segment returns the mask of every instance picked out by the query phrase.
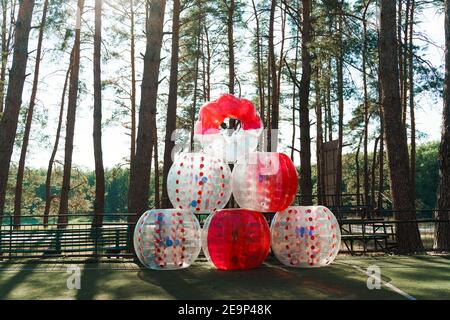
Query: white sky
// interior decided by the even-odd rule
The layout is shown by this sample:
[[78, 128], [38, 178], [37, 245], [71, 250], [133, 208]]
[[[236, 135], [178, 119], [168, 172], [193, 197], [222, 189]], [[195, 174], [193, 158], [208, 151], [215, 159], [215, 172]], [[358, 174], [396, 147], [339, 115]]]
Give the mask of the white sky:
[[[46, 128], [39, 128], [35, 121], [33, 125], [33, 136], [42, 133], [50, 135], [49, 144], [41, 143], [37, 140], [30, 141], [29, 153], [27, 159], [27, 166], [46, 168], [51, 151], [48, 145], [53, 145], [59, 107], [67, 59], [61, 64], [56, 61], [51, 62], [44, 57], [41, 69], [41, 76], [42, 84], [39, 88], [38, 96], [39, 102], [37, 107], [48, 112], [48, 124]], [[92, 111], [93, 97], [89, 92], [80, 100], [77, 115], [75, 137], [75, 146], [73, 158], [74, 165], [92, 169], [94, 165], [92, 133]], [[417, 129], [428, 135], [419, 142], [440, 140], [440, 130], [442, 101], [422, 96], [417, 100]], [[118, 164], [123, 163], [123, 159], [129, 154], [129, 138], [126, 134], [126, 130], [119, 124], [106, 127], [103, 131], [103, 145], [104, 163], [106, 167], [110, 168]], [[436, 67], [443, 64], [444, 53], [442, 49], [444, 41], [443, 15], [437, 15], [434, 10], [427, 9], [421, 18], [422, 23], [419, 27], [418, 31], [426, 33], [431, 40], [438, 44], [441, 48], [430, 47], [427, 52], [427, 57]], [[92, 60], [92, 46], [88, 45], [83, 55], [82, 64], [84, 68], [81, 74], [87, 86], [91, 86]], [[290, 123], [281, 123], [281, 151], [290, 152], [285, 146], [290, 144], [292, 131]], [[110, 99], [114, 98], [112, 92], [104, 92], [104, 118], [108, 118], [111, 114], [111, 110], [116, 107]], [[118, 63], [110, 62], [103, 66], [103, 73], [113, 74], [118, 67]], [[61, 139], [57, 160], [63, 161], [64, 140]], [[242, 63], [238, 72], [244, 73], [249, 71], [250, 63]], [[244, 89], [244, 96], [251, 99], [254, 89]], [[29, 84], [24, 93], [24, 103], [28, 103], [29, 95]], [[28, 67], [31, 73], [34, 67], [34, 59], [30, 59]], [[166, 112], [163, 104], [159, 111], [159, 119]], [[214, 91], [214, 99], [220, 92], [226, 88], [219, 88]], [[167, 92], [167, 87], [165, 84], [160, 91], [162, 95]], [[246, 43], [244, 47], [248, 47], [251, 37], [245, 37]], [[167, 38], [165, 46], [170, 48], [170, 38]], [[14, 158], [17, 161], [19, 151], [15, 149]], [[30, 49], [34, 49], [36, 43], [30, 42]], [[142, 68], [142, 64], [138, 61], [138, 73]], [[242, 60], [246, 56], [237, 56], [237, 60]], [[145, 53], [141, 46], [137, 52]], [[165, 129], [160, 126], [158, 129], [160, 133]], [[170, 29], [170, 21], [166, 25], [166, 29]], [[316, 130], [312, 127], [312, 137]], [[313, 163], [315, 152], [313, 147]], [[420, 46], [420, 40], [415, 43]], [[346, 110], [347, 115], [352, 112]], [[288, 115], [291, 111], [285, 110]], [[137, 103], [141, 100], [138, 96]], [[347, 108], [352, 107], [348, 103]], [[64, 138], [64, 127], [62, 134]], [[165, 52], [163, 56], [169, 54]]]

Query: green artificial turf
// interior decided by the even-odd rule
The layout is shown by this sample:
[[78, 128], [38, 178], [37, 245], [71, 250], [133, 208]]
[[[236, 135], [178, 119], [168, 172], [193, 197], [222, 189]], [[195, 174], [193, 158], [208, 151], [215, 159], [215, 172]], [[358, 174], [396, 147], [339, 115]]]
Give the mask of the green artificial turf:
[[[367, 267], [375, 265], [380, 268], [382, 279], [417, 299], [450, 299], [450, 257], [432, 256], [425, 256], [407, 257], [392, 256], [372, 257], [355, 257], [341, 256], [329, 267], [318, 269], [294, 269], [285, 267], [270, 257], [263, 266], [257, 269], [244, 271], [219, 271], [210, 266], [204, 259], [200, 259], [188, 269], [177, 271], [161, 271], [143, 270], [133, 263], [100, 263], [60, 261], [26, 262], [19, 264], [0, 264], [0, 299], [407, 299], [383, 284], [380, 290], [368, 290], [366, 283], [368, 276], [363, 272]], [[81, 290], [71, 290], [67, 289], [67, 268], [71, 265], [78, 265], [81, 271]]]

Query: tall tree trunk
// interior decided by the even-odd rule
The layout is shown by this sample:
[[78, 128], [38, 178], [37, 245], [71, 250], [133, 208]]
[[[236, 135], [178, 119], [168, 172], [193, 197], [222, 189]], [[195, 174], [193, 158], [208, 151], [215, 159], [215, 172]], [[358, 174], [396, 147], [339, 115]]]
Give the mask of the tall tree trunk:
[[209, 33], [208, 27], [205, 22], [204, 31], [204, 33], [206, 41], [206, 101], [210, 101], [211, 99], [211, 67], [212, 57]]
[[235, 0], [230, 0], [228, 7], [227, 29], [228, 51], [228, 63], [229, 79], [228, 85], [230, 94], [235, 94], [235, 64], [234, 41], [234, 30], [233, 17], [235, 9]]
[[142, 83], [141, 88], [141, 99], [135, 159], [131, 165], [130, 176], [130, 184], [128, 196], [128, 206], [129, 212], [133, 214], [128, 219], [130, 223], [135, 223], [140, 215], [147, 210], [148, 204], [152, 155], [155, 141], [153, 131], [157, 129], [156, 125], [157, 97], [159, 81], [159, 72], [163, 32], [164, 17], [166, 2], [165, 0], [159, 1], [150, 1], [149, 13], [146, 36], [147, 34], [146, 52], [144, 58], [144, 66]]
[[176, 129], [176, 122], [178, 83], [179, 47], [180, 17], [180, 0], [174, 0], [172, 23], [172, 38], [171, 61], [170, 77], [169, 92], [167, 114], [166, 121], [165, 142], [164, 155], [163, 174], [162, 197], [162, 208], [170, 208], [170, 202], [168, 198], [167, 187], [167, 180], [168, 174], [173, 163], [172, 152], [175, 145], [172, 136]]
[[361, 146], [364, 135], [361, 135], [360, 138], [355, 156], [356, 176], [356, 183], [357, 203], [358, 207], [360, 204], [360, 196], [359, 198], [361, 188], [360, 173], [360, 156]]
[[278, 87], [278, 81], [276, 61], [275, 53], [274, 38], [274, 27], [275, 13], [277, 1], [275, 0], [271, 0], [270, 16], [269, 29], [269, 40], [268, 38], [269, 46], [270, 65], [271, 81], [272, 89], [271, 100], [270, 123], [268, 141], [270, 151], [276, 152], [276, 142], [274, 146], [271, 142], [277, 140], [273, 138], [273, 130], [277, 131], [279, 126], [279, 110]]
[[[342, 34], [343, 22], [342, 13], [339, 13], [338, 22], [338, 27], [339, 31], [338, 39], [339, 43], [338, 56], [336, 59], [337, 77], [337, 87], [338, 109], [338, 150], [337, 159], [336, 182], [337, 204], [338, 206], [342, 205], [342, 170], [343, 137], [343, 128], [344, 106], [344, 85], [343, 70], [344, 66], [343, 57], [343, 45]], [[340, 11], [342, 11], [342, 1], [339, 4]]]
[[378, 96], [380, 129], [380, 140], [379, 163], [379, 178], [378, 193], [377, 206], [380, 213], [383, 208], [383, 204], [384, 182], [384, 156], [385, 136], [383, 110], [381, 102], [381, 97], [382, 97], [380, 84], [378, 82]]
[[[403, 41], [401, 41], [400, 45], [403, 45], [402, 53], [403, 55], [402, 59], [403, 63], [400, 70], [401, 76], [402, 82], [403, 80], [402, 86], [403, 90], [401, 92], [401, 96], [403, 112], [404, 122], [404, 128], [407, 136], [407, 129], [406, 125], [407, 111], [408, 104], [407, 102], [408, 84], [409, 78], [407, 70], [408, 70], [409, 60], [408, 36], [409, 24], [411, 5], [411, 0], [407, 0], [405, 6], [405, 22], [403, 30]], [[400, 26], [401, 28], [402, 21], [399, 21]]]
[[12, 38], [13, 38], [16, 7], [16, 0], [11, 1], [10, 5], [10, 9], [9, 26], [7, 20], [8, 4], [8, 0], [2, 0], [2, 13], [1, 36], [1, 51], [0, 84], [0, 115], [4, 110], [5, 96], [4, 98], [5, 89], [7, 68]]
[[103, 0], [95, 0], [95, 24], [94, 47], [94, 63], [93, 67], [94, 71], [94, 101], [93, 124], [93, 139], [94, 149], [96, 185], [95, 190], [94, 211], [95, 217], [93, 220], [93, 225], [98, 227], [102, 225], [103, 219], [105, 196], [105, 176], [103, 163], [102, 140], [102, 94], [101, 71], [101, 53], [102, 31], [102, 6]]
[[0, 225], [1, 225], [4, 209], [7, 185], [11, 158], [13, 151], [20, 109], [22, 104], [22, 96], [26, 75], [26, 71], [28, 56], [28, 47], [32, 16], [34, 5], [34, 0], [23, 0], [20, 4], [18, 16], [15, 29], [15, 38], [12, 67], [10, 71], [4, 112], [0, 121], [0, 215]]
[[[404, 88], [403, 87], [404, 83], [403, 78], [403, 63], [404, 65], [403, 57], [402, 34], [402, 27], [403, 19], [402, 15], [403, 11], [403, 0], [398, 0], [397, 17], [396, 27], [397, 29], [397, 40], [399, 41], [399, 45], [397, 47], [398, 53], [399, 77], [400, 93], [400, 97], [403, 97], [403, 92]], [[406, 109], [401, 100], [402, 110], [402, 125], [406, 131]]]
[[60, 202], [58, 216], [58, 227], [65, 227], [68, 222], [68, 207], [71, 177], [72, 165], [73, 147], [78, 96], [79, 82], [80, 58], [81, 26], [81, 18], [83, 13], [85, 0], [78, 0], [77, 9], [77, 22], [73, 51], [73, 61], [69, 87], [69, 91], [66, 126], [65, 149], [63, 179], [60, 198]]
[[409, 69], [408, 74], [409, 72], [409, 105], [410, 111], [411, 133], [411, 155], [410, 160], [412, 192], [413, 198], [415, 201], [416, 197], [416, 127], [415, 120], [414, 85], [414, 77], [413, 54], [413, 36], [414, 20], [415, 0], [410, 0], [409, 37], [408, 63]]
[[[441, 210], [448, 210], [437, 212], [437, 220], [450, 220], [450, 134], [450, 0], [445, 0], [445, 71], [444, 94], [443, 119], [442, 132], [442, 137], [439, 155], [439, 177], [438, 202], [438, 208]], [[450, 251], [450, 223], [437, 223], [435, 241], [435, 247], [440, 250], [445, 251]]]
[[39, 32], [37, 49], [36, 54], [36, 60], [31, 95], [28, 108], [24, 133], [16, 179], [15, 199], [14, 210], [14, 229], [20, 228], [21, 204], [22, 200], [23, 180], [25, 168], [26, 155], [29, 143], [29, 139], [33, 117], [34, 109], [36, 101], [37, 92], [39, 80], [43, 37], [46, 23], [48, 7], [48, 0], [45, 0], [43, 10]]
[[316, 136], [316, 140], [317, 176], [317, 199], [319, 203], [323, 203], [325, 197], [323, 196], [324, 190], [324, 178], [323, 157], [322, 153], [323, 147], [323, 133], [322, 112], [321, 97], [320, 76], [319, 67], [316, 67], [316, 85], [315, 83], [316, 91], [316, 118], [317, 120], [316, 125], [316, 129], [317, 133]]
[[[277, 79], [277, 101], [278, 107], [279, 109], [280, 91], [282, 74], [284, 61], [284, 54], [285, 56], [284, 50], [285, 42], [286, 34], [285, 36], [286, 25], [287, 11], [285, 7], [283, 11], [283, 7], [282, 3], [280, 4], [281, 8], [281, 19], [282, 17], [281, 26], [281, 40], [279, 58], [278, 70]], [[279, 119], [279, 114], [278, 117]]]
[[154, 147], [154, 169], [155, 167], [154, 176], [154, 207], [156, 208], [160, 208], [161, 206], [160, 191], [160, 177], [159, 162], [158, 145], [157, 140], [158, 142], [158, 137], [157, 130], [155, 130], [154, 133], [154, 142], [155, 140]]
[[369, 205], [369, 184], [368, 151], [369, 122], [369, 104], [367, 83], [366, 64], [367, 51], [368, 47], [367, 34], [367, 24], [366, 15], [370, 2], [370, 1], [364, 3], [363, 24], [363, 36], [364, 40], [362, 56], [362, 64], [364, 99], [364, 199], [365, 205]]
[[396, 21], [396, 5], [394, 1], [388, 0], [381, 0], [381, 24], [379, 44], [380, 58], [380, 78], [382, 93], [382, 101], [388, 156], [391, 190], [394, 209], [398, 210], [395, 215], [397, 222], [396, 234], [398, 245], [398, 249], [400, 253], [409, 253], [423, 251], [423, 245], [421, 240], [417, 222], [401, 222], [416, 219], [413, 200], [411, 193], [412, 189], [411, 186], [409, 166], [409, 160], [406, 135], [402, 122], [402, 110], [399, 87], [399, 78], [397, 40], [397, 36], [395, 31]]
[[374, 209], [376, 204], [375, 201], [375, 190], [376, 190], [375, 186], [376, 180], [375, 182], [376, 175], [377, 161], [377, 157], [378, 145], [379, 141], [382, 137], [380, 136], [375, 139], [375, 141], [372, 158], [371, 175], [371, 187], [370, 189], [371, 193], [370, 202], [369, 204], [372, 210]]
[[256, 1], [252, 0], [252, 4], [255, 17], [256, 27], [256, 41], [257, 73], [258, 85], [259, 107], [259, 111], [261, 118], [264, 123], [265, 109], [265, 101], [263, 83], [262, 67], [261, 52], [260, 33], [261, 35], [260, 26], [260, 21], [255, 2]]
[[2, 13], [1, 34], [1, 55], [0, 88], [0, 116], [3, 112], [4, 106], [4, 92], [6, 76], [6, 68], [8, 60], [9, 50], [7, 47], [7, 6], [8, 0], [1, 0]]
[[136, 71], [135, 42], [135, 13], [134, 0], [130, 0], [130, 18], [131, 28], [130, 33], [131, 41], [130, 39], [131, 63], [131, 118], [130, 151], [130, 166], [134, 159], [136, 151]]
[[[291, 159], [294, 163], [294, 153], [296, 149], [295, 147], [296, 143], [296, 137], [297, 131], [296, 133], [297, 124], [296, 120], [297, 100], [297, 90], [296, 92], [297, 87], [295, 83], [293, 84], [292, 93], [292, 129], [291, 152]], [[294, 77], [297, 78], [298, 67], [299, 45], [298, 47], [300, 34], [299, 28], [297, 28], [296, 41], [295, 51], [294, 66]], [[319, 100], [320, 98], [320, 93], [319, 95]]]
[[196, 56], [194, 74], [194, 82], [193, 97], [193, 101], [191, 111], [191, 137], [190, 141], [191, 143], [190, 148], [192, 153], [194, 150], [194, 137], [195, 121], [197, 113], [198, 88], [199, 69], [200, 49], [200, 43], [201, 29], [199, 26], [197, 37], [197, 41]]
[[300, 146], [300, 156], [301, 160], [300, 167], [300, 180], [299, 185], [302, 198], [302, 205], [312, 205], [312, 192], [311, 163], [311, 145], [310, 130], [309, 107], [309, 102], [311, 75], [311, 58], [309, 48], [312, 39], [311, 24], [311, 0], [306, 0], [302, 2], [303, 28], [303, 36], [301, 48], [302, 52], [302, 75], [300, 83], [301, 90], [300, 93], [300, 109], [299, 113], [301, 145]]
[[328, 132], [329, 133], [324, 135], [327, 137], [328, 135], [328, 141], [333, 141], [333, 124], [331, 100], [331, 78], [330, 76], [332, 72], [331, 58], [329, 58], [327, 65], [327, 74], [326, 97], [326, 112], [325, 112], [327, 120], [326, 121], [326, 128]]
[[51, 204], [53, 198], [51, 192], [51, 180], [53, 169], [54, 161], [58, 150], [60, 137], [62, 126], [64, 110], [65, 100], [69, 79], [70, 74], [72, 69], [73, 59], [73, 50], [70, 56], [70, 61], [68, 69], [66, 73], [62, 94], [57, 128], [56, 133], [54, 145], [48, 165], [45, 186], [45, 205], [43, 217], [43, 223], [44, 227], [48, 227], [48, 218], [50, 210]]

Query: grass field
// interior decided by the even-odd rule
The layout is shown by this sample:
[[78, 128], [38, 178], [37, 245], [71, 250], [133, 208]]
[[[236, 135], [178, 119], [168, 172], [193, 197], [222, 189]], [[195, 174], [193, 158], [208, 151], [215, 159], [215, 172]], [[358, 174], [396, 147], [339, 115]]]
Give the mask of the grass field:
[[[83, 261], [62, 261], [24, 262], [12, 264], [0, 264], [0, 299], [183, 299], [411, 299], [450, 299], [450, 257], [422, 255], [409, 257], [391, 256], [369, 257], [360, 257], [340, 256], [333, 265], [320, 269], [298, 269], [286, 268], [270, 257], [261, 268], [247, 271], [217, 271], [204, 260], [200, 259], [189, 269], [178, 271], [166, 271], [160, 272], [141, 269], [133, 263], [94, 263]], [[382, 289], [368, 290], [366, 270], [368, 266], [378, 266], [381, 271]], [[72, 265], [79, 266], [81, 273], [81, 290], [71, 290], [67, 288], [68, 275], [67, 268]]]

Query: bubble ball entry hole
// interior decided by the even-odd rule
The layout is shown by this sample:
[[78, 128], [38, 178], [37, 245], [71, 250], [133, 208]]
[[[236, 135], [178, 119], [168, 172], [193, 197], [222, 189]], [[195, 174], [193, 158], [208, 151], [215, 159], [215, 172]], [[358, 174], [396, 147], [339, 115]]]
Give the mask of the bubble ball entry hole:
[[272, 249], [278, 260], [287, 266], [308, 268], [317, 267], [322, 267], [331, 264], [340, 250], [341, 236], [340, 228], [334, 215], [328, 208], [321, 206], [312, 206], [310, 207], [290, 207], [282, 211], [277, 213], [273, 219], [271, 227], [271, 235]]
[[174, 208], [183, 209], [187, 209], [194, 212], [210, 212], [225, 207], [231, 196], [231, 188], [230, 184], [231, 176], [231, 172], [229, 167], [224, 161], [219, 158], [215, 158], [205, 154], [199, 153], [181, 153], [175, 160], [168, 174], [168, 196]]
[[273, 212], [282, 211], [292, 204], [297, 193], [298, 185], [298, 176], [295, 167], [290, 158], [286, 155], [281, 153], [258, 152], [248, 154], [248, 157], [241, 158], [235, 165], [232, 175], [232, 191], [235, 198], [240, 207], [263, 212]]
[[208, 217], [205, 223], [202, 233], [202, 243], [203, 251], [208, 259], [217, 269], [224, 270], [242, 270], [255, 268], [261, 265], [268, 255], [270, 248], [270, 230], [267, 221], [261, 213], [254, 211], [242, 209], [223, 209], [216, 212]]
[[189, 210], [164, 209], [166, 210], [151, 210], [143, 214], [137, 223], [134, 234], [134, 246], [137, 256], [142, 264], [148, 268], [158, 270], [170, 270], [188, 268], [197, 258], [201, 249], [201, 229], [198, 220]]
[[[254, 105], [248, 99], [241, 99], [229, 94], [225, 94], [216, 100], [206, 103], [200, 108], [199, 117], [194, 130], [194, 137], [202, 146], [204, 152], [217, 158], [222, 158], [229, 163], [235, 163], [240, 156], [257, 150], [258, 142], [263, 130], [263, 123]], [[235, 130], [220, 130], [224, 128], [224, 123], [227, 119], [234, 119], [239, 121], [239, 129]]]

